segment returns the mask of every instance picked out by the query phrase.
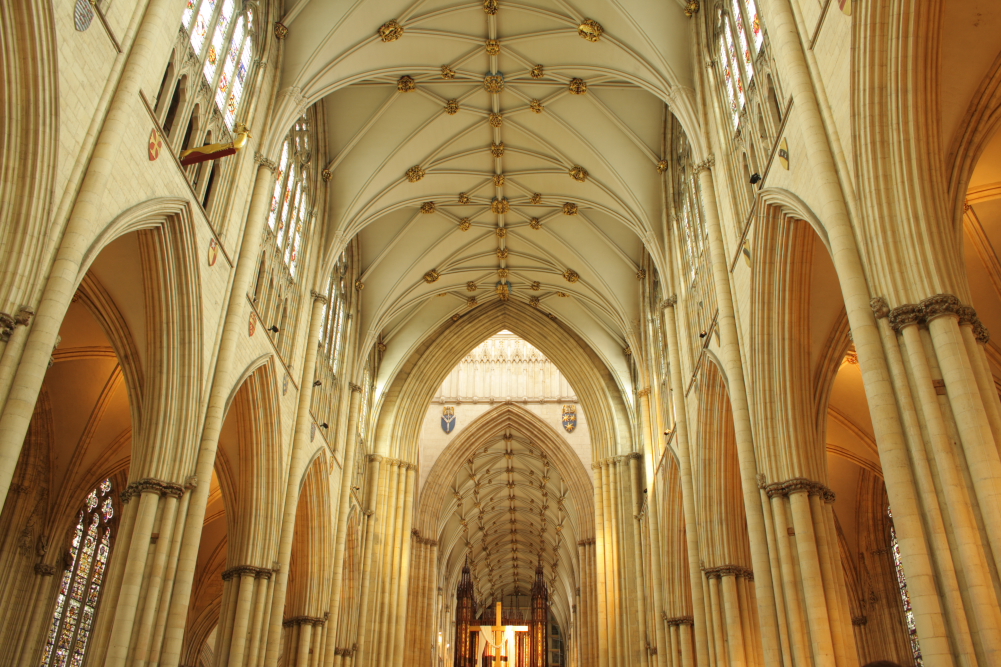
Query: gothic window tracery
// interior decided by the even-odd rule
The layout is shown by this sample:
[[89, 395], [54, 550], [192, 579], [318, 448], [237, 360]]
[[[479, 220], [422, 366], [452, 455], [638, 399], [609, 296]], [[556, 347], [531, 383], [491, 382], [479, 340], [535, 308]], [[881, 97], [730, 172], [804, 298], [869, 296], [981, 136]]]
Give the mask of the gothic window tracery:
[[295, 123], [283, 142], [276, 174], [276, 181], [265, 232], [266, 238], [260, 261], [252, 299], [267, 333], [271, 337], [283, 359], [290, 363], [295, 338], [294, 334], [299, 315], [302, 292], [300, 265], [305, 242], [311, 230], [314, 215], [316, 178], [313, 167], [313, 157], [316, 141], [315, 117], [313, 111], [307, 111]]
[[886, 513], [891, 519], [890, 528], [890, 547], [900, 595], [904, 610], [904, 616], [908, 635], [916, 667], [922, 667], [923, 663], [922, 655], [918, 638], [914, 614], [911, 603], [899, 545], [892, 522], [892, 513], [889, 508]]
[[101, 590], [113, 539], [112, 521], [115, 513], [112, 498], [112, 482], [105, 478], [87, 497], [79, 514], [66, 560], [67, 565], [61, 579], [52, 621], [46, 639], [41, 663], [42, 667], [78, 667], [83, 663], [101, 595]]
[[327, 424], [328, 434], [335, 423], [338, 408], [348, 384], [339, 377], [343, 375], [343, 363], [346, 351], [348, 316], [350, 305], [351, 287], [355, 281], [353, 256], [355, 247], [352, 243], [340, 256], [329, 276], [324, 294], [327, 298], [322, 312], [314, 377], [321, 383], [314, 387], [311, 403], [311, 414], [318, 425]]
[[690, 368], [694, 369], [699, 354], [704, 344], [709, 343], [708, 336], [716, 314], [716, 296], [709, 264], [707, 233], [703, 215], [699, 182], [694, 167], [690, 145], [680, 125], [676, 120], [672, 120], [671, 132], [674, 160], [671, 168], [674, 184], [675, 236], [681, 274], [679, 304], [685, 309], [689, 336], [688, 345]]

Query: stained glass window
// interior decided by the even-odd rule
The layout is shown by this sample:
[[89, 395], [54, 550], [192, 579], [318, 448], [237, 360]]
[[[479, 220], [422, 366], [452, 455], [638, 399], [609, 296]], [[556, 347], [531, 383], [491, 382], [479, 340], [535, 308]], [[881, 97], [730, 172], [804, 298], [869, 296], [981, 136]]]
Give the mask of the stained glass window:
[[[923, 661], [916, 628], [915, 617], [911, 604], [899, 546], [895, 531], [891, 522], [890, 528], [891, 544], [890, 543], [899, 590], [903, 606], [906, 625], [916, 667], [923, 667]], [[887, 514], [892, 520], [892, 512], [888, 509]]]
[[275, 233], [275, 242], [285, 265], [291, 275], [295, 277], [300, 256], [304, 225], [308, 222], [312, 204], [310, 189], [310, 167], [309, 122], [304, 114], [296, 123], [283, 145], [268, 221], [270, 227]]
[[[196, 54], [203, 59], [203, 73], [207, 81], [215, 90], [215, 101], [224, 118], [227, 127], [233, 130], [252, 60], [253, 42], [252, 36], [253, 10], [248, 8], [237, 14], [235, 0], [223, 0], [220, 5], [214, 0], [188, 0], [181, 24], [190, 32], [190, 42]], [[202, 52], [211, 31], [211, 39], [206, 50]]]
[[755, 1], [751, 0], [731, 0], [729, 9], [720, 11], [717, 32], [720, 59], [719, 66], [731, 117], [735, 129], [739, 126], [740, 114], [746, 103], [746, 94], [755, 75], [754, 59], [763, 46], [763, 35]]
[[114, 510], [111, 496], [112, 484], [107, 478], [88, 495], [78, 516], [67, 559], [69, 563], [61, 579], [51, 626], [47, 635], [41, 663], [42, 667], [81, 667], [93, 627], [104, 575], [111, 549]]

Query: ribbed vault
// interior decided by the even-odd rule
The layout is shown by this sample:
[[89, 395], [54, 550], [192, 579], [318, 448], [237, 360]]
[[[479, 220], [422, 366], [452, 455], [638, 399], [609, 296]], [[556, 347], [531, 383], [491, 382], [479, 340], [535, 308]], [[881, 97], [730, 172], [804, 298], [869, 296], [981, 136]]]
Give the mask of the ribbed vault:
[[528, 595], [539, 559], [543, 562], [549, 582], [553, 613], [562, 627], [569, 627], [575, 596], [581, 581], [577, 542], [594, 536], [593, 489], [579, 458], [550, 426], [525, 408], [505, 403], [482, 415], [448, 447], [433, 468], [421, 495], [414, 527], [423, 535], [433, 535], [439, 544], [438, 585], [449, 594], [453, 594], [467, 556], [471, 564], [478, 601], [485, 604], [506, 595]]
[[345, 2], [302, 0], [289, 3], [283, 22], [288, 28], [275, 127], [268, 134], [277, 137], [310, 104], [320, 102], [326, 109], [329, 154], [321, 156], [328, 181], [323, 254], [329, 266], [351, 238], [360, 237], [363, 348], [381, 341], [391, 348], [406, 350], [450, 316], [498, 299], [518, 300], [557, 316], [603, 355], [624, 384], [630, 378], [626, 349], [639, 347], [633, 325], [639, 318], [640, 292], [637, 280], [647, 249], [658, 269], [665, 273], [664, 126], [670, 112], [692, 128], [688, 22], [678, 2], [621, 2], [392, 0]]

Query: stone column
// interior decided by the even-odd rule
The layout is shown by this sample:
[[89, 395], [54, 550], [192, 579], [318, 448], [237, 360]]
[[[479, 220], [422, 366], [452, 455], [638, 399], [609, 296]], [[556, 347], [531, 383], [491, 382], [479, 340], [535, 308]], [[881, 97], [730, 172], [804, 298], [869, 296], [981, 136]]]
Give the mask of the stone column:
[[[839, 280], [863, 378], [887, 490], [894, 517], [923, 654], [928, 664], [954, 665], [942, 602], [936, 584], [936, 574], [931, 558], [903, 430], [884, 352], [869, 303], [871, 299], [838, 173], [790, 0], [761, 0], [760, 7], [767, 22], [776, 61], [781, 63], [783, 82], [795, 101], [795, 113], [804, 142], [804, 154], [809, 156], [812, 181], [820, 204], [819, 213], [827, 232], [833, 261]], [[766, 597], [762, 588], [757, 596], [759, 601]]]
[[309, 435], [312, 418], [309, 412], [311, 402], [318, 340], [323, 310], [328, 297], [316, 291], [310, 291], [313, 298], [305, 349], [297, 407], [296, 421], [289, 467], [278, 553], [279, 568], [274, 577], [274, 591], [271, 606], [264, 667], [275, 667], [281, 647], [281, 631], [288, 581], [289, 569], [301, 480], [306, 468], [310, 448]]
[[675, 416], [674, 444], [677, 449], [682, 489], [682, 499], [686, 530], [686, 540], [693, 611], [692, 633], [695, 643], [696, 662], [700, 665], [709, 665], [705, 602], [703, 593], [698, 541], [696, 512], [686, 406], [684, 402], [683, 381], [682, 377], [676, 312], [677, 296], [671, 296], [662, 305], [665, 316], [665, 329], [668, 340], [669, 365]]
[[274, 186], [275, 163], [258, 154], [255, 158], [259, 164], [230, 293], [202, 435], [192, 490], [181, 543], [160, 661], [161, 667], [177, 667], [183, 645], [183, 637], [205, 514], [218, 444], [227, 404], [234, 382], [234, 360], [238, 343], [246, 336], [246, 295], [256, 269], [261, 246], [261, 238]]
[[758, 488], [758, 469], [755, 454], [747, 395], [744, 379], [728, 265], [722, 234], [711, 167], [714, 161], [710, 159], [696, 167], [701, 188], [707, 235], [709, 240], [714, 285], [718, 304], [718, 326], [732, 410], [753, 570], [759, 592], [757, 599], [765, 660], [766, 664], [778, 664], [781, 659], [777, 617], [775, 608], [764, 519]]

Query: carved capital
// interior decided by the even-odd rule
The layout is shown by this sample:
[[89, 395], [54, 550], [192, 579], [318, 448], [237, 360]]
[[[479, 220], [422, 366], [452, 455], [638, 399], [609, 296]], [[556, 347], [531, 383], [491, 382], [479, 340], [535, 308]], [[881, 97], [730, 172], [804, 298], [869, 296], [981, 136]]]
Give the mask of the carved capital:
[[739, 578], [743, 578], [753, 582], [753, 571], [745, 567], [733, 564], [728, 564], [709, 568], [703, 568], [703, 572], [707, 579], [720, 579], [727, 576], [733, 576]]
[[661, 309], [672, 308], [677, 305], [677, 295], [672, 295], [662, 301], [660, 305]]
[[715, 166], [715, 159], [713, 154], [709, 154], [705, 159], [700, 162], [696, 163], [693, 167], [693, 174], [698, 175], [703, 171], [710, 169]]
[[649, 396], [651, 392], [651, 387], [647, 387], [642, 389], [637, 392], [637, 397], [645, 397]]
[[130, 499], [143, 493], [155, 493], [162, 496], [171, 496], [179, 499], [184, 493], [185, 487], [179, 484], [164, 481], [151, 478], [147, 478], [131, 483], [121, 494], [122, 503], [127, 503]]
[[863, 615], [858, 616], [853, 616], [851, 620], [853, 626], [863, 626], [867, 625], [867, 616]]
[[273, 175], [277, 172], [278, 168], [277, 162], [266, 157], [259, 152], [255, 152], [254, 157], [255, 163], [268, 169]]
[[249, 576], [259, 579], [270, 579], [273, 572], [271, 569], [258, 567], [249, 565], [240, 565], [225, 570], [222, 574], [222, 580], [227, 581], [238, 577]]
[[876, 297], [870, 300], [870, 306], [877, 320], [878, 319], [886, 318], [890, 314], [890, 309], [887, 300], [883, 297]]
[[354, 383], [349, 383], [349, 387], [351, 392], [357, 393], [361, 393], [363, 390], [361, 386]]
[[788, 480], [769, 484], [761, 484], [760, 486], [766, 493], [769, 498], [777, 497], [786, 497], [792, 494], [797, 493], [805, 492], [812, 496], [814, 495], [821, 496], [824, 501], [828, 503], [833, 503], [836, 498], [835, 493], [828, 487], [822, 483], [804, 478], [793, 478]]
[[53, 576], [55, 571], [54, 565], [42, 562], [34, 564], [34, 571], [36, 575], [46, 577]]
[[920, 304], [926, 322], [937, 317], [945, 315], [956, 315], [958, 318], [958, 311], [961, 306], [961, 302], [956, 296], [949, 294], [938, 294], [921, 301]]
[[921, 307], [915, 304], [905, 304], [891, 310], [888, 316], [892, 329], [898, 333], [904, 328], [911, 325], [920, 324], [923, 320], [923, 315]]
[[323, 626], [326, 621], [326, 617], [298, 616], [283, 620], [282, 627], [290, 627], [306, 625], [317, 626]]
[[663, 619], [669, 627], [681, 626], [686, 625], [690, 626], [694, 625], [694, 618], [691, 616], [686, 616], [668, 617], [664, 612]]
[[316, 301], [326, 304], [329, 301], [326, 295], [321, 293], [314, 290], [310, 290], [311, 297]]

